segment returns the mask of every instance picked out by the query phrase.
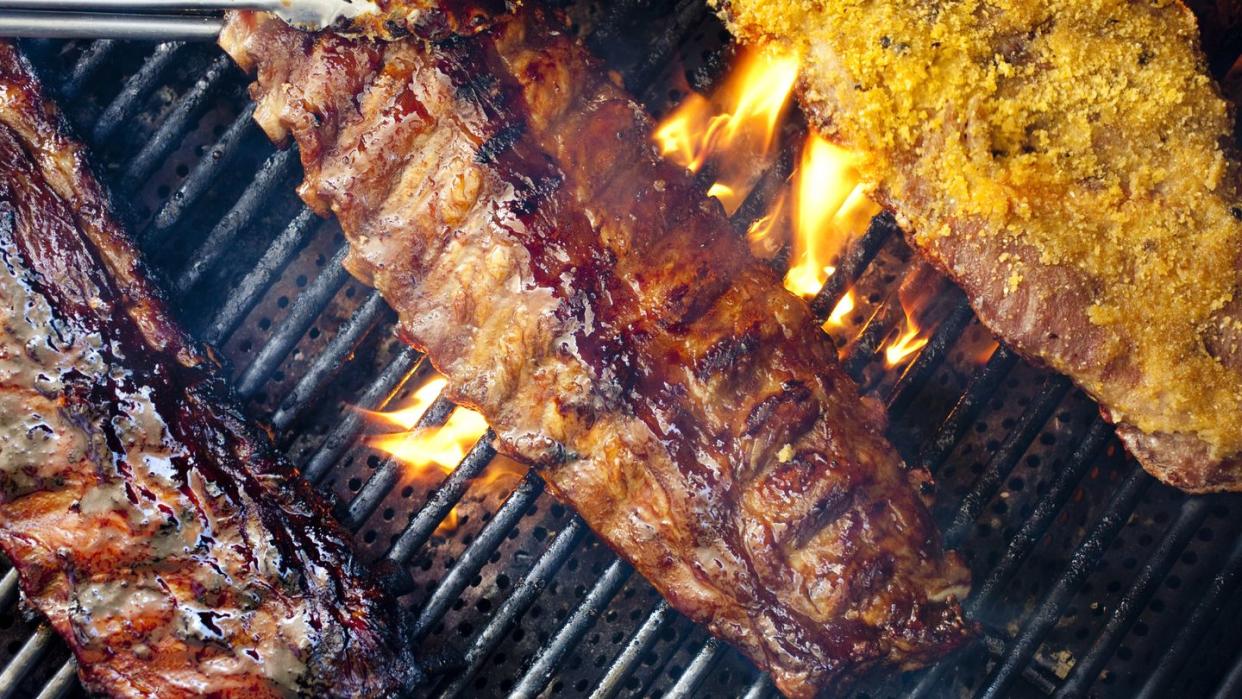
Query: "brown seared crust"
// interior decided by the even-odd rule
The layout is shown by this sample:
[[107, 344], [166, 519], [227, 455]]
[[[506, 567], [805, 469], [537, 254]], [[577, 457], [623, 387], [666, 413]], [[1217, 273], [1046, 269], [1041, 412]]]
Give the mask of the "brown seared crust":
[[[926, 250], [927, 259], [962, 288], [981, 321], [1033, 364], [1046, 365], [1048, 355], [1055, 356], [1057, 367], [1071, 376], [1102, 375], [1118, 383], [1133, 381], [1136, 368], [1123, 357], [1107, 357], [1108, 340], [1103, 332], [1089, 321], [1085, 310], [1091, 305], [1090, 283], [1069, 267], [1038, 267], [1038, 276], [1015, 288], [1009, 288], [1006, 271], [979, 261], [1018, 257], [1039, 259], [1033, 250], [997, 236], [943, 236]], [[1205, 442], [1192, 434], [1147, 433], [1126, 422], [1118, 422], [1115, 431], [1129, 452], [1153, 475], [1168, 484], [1191, 493], [1205, 493], [1242, 490], [1242, 457], [1213, 459]], [[1232, 367], [1242, 367], [1242, 356], [1224, 354], [1223, 347], [1236, 351], [1242, 344], [1232, 339], [1221, 343], [1223, 362]], [[917, 195], [898, 204], [889, 200], [885, 206], [899, 210], [899, 206], [919, 206]], [[1227, 315], [1241, 317], [1238, 309], [1226, 308]], [[1106, 407], [1101, 405], [1102, 415], [1111, 420]]]
[[[709, 0], [741, 40], [801, 52], [803, 62], [799, 98], [818, 130], [862, 154], [877, 194], [898, 217], [911, 244], [962, 287], [981, 321], [1022, 355], [1067, 375], [1096, 399], [1126, 446], [1145, 469], [1166, 483], [1194, 493], [1242, 490], [1242, 165], [1230, 136], [1232, 110], [1208, 75], [1194, 20], [1183, 3], [1106, 2], [1089, 5], [1068, 0], [990, 0], [937, 7], [883, 0], [852, 2], [793, 0]], [[1238, 3], [1193, 3], [1208, 22], [1203, 39], [1220, 43], [1234, 27]]]
[[968, 588], [968, 573], [955, 554], [946, 554], [919, 494], [928, 474], [908, 471], [881, 433], [883, 414], [865, 405], [802, 301], [787, 294], [768, 269], [750, 258], [714, 201], [704, 198], [684, 172], [659, 160], [650, 145], [650, 120], [581, 47], [557, 32], [554, 21], [530, 10], [482, 34], [432, 45], [411, 41], [379, 44], [324, 34], [308, 38], [260, 14], [233, 15], [221, 43], [243, 65], [259, 68], [252, 90], [262, 128], [278, 138], [290, 133], [300, 146], [307, 177], [300, 192], [315, 209], [337, 215], [351, 243], [349, 270], [378, 289], [400, 314], [400, 330], [449, 377], [453, 397], [482, 411], [498, 435], [498, 450], [538, 467], [554, 493], [568, 503], [678, 609], [739, 648], [774, 677], [787, 696], [808, 697], [823, 689], [842, 691], [863, 672], [918, 667], [959, 646], [974, 634], [956, 601]]
[[492, 18], [504, 14], [520, 3], [520, 0], [371, 0], [379, 12], [362, 16], [347, 23], [346, 32], [361, 33], [378, 39], [389, 40], [411, 35], [429, 39], [442, 39], [452, 35], [471, 35], [484, 30], [491, 25]]
[[29, 66], [11, 44], [0, 43], [0, 546], [19, 572], [23, 594], [71, 646], [85, 687], [99, 694], [129, 697], [251, 696], [388, 696], [408, 690], [418, 672], [397, 632], [395, 607], [362, 572], [325, 504], [238, 411], [213, 367], [175, 326], [134, 248], [118, 226], [81, 146], [69, 138], [58, 111], [45, 99]]

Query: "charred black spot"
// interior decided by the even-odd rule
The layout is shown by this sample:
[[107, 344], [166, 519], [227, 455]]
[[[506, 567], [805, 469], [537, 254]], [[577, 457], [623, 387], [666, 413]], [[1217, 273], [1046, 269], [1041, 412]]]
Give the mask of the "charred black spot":
[[799, 547], [803, 547], [818, 533], [841, 517], [848, 509], [853, 499], [851, 490], [838, 483], [821, 495], [805, 518], [797, 526], [795, 538], [795, 544]]
[[475, 157], [476, 164], [492, 164], [506, 151], [511, 148], [521, 137], [525, 133], [526, 127], [525, 121], [516, 121], [503, 127], [480, 147]]
[[[810, 401], [812, 394], [809, 388], [800, 382], [791, 381], [784, 384], [782, 392], [768, 397], [753, 408], [746, 420], [745, 436], [754, 436], [767, 425], [774, 416], [790, 417], [795, 414], [804, 413], [799, 423], [798, 433], [802, 433], [819, 414], [818, 406]], [[799, 410], [797, 406], [801, 406], [811, 402], [811, 410]]]
[[748, 356], [760, 347], [760, 339], [757, 327], [753, 326], [743, 334], [726, 337], [714, 343], [699, 361], [696, 368], [696, 375], [701, 379], [706, 379], [738, 365]]
[[520, 187], [515, 187], [515, 195], [510, 207], [519, 216], [530, 216], [536, 213], [541, 205], [553, 196], [562, 185], [565, 179], [563, 173], [553, 170], [535, 179], [526, 182]]
[[860, 592], [871, 592], [877, 589], [890, 579], [895, 565], [892, 555], [885, 553], [859, 567], [853, 581], [853, 588]]
[[474, 74], [466, 81], [456, 86], [455, 91], [456, 98], [462, 101], [475, 102], [480, 102], [488, 99], [495, 94], [498, 84], [498, 78], [491, 72], [479, 72]]

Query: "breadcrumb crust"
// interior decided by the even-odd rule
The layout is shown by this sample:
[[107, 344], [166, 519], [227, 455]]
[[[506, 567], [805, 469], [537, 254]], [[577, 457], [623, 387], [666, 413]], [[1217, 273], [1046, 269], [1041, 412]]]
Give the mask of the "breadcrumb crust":
[[[924, 2], [881, 0], [712, 0], [739, 36], [753, 41], [787, 43], [804, 55], [802, 97], [826, 134], [867, 155], [860, 170], [892, 200], [901, 201], [915, 188], [931, 193], [898, 214], [912, 227], [915, 245], [932, 247], [939, 236], [1002, 236], [1038, 250], [1038, 258], [979, 261], [1002, 266], [1012, 289], [1034, 278], [1032, 265], [1072, 267], [1088, 279], [1092, 300], [1086, 317], [1105, 333], [1104, 363], [1122, 360], [1138, 369], [1133, 381], [1108, 381], [1103, 370], [1074, 377], [1110, 410], [1112, 420], [1127, 422], [1148, 433], [1191, 433], [1207, 443], [1215, 460], [1242, 452], [1242, 376], [1208, 350], [1221, 337], [1236, 337], [1240, 320], [1227, 310], [1239, 286], [1242, 228], [1235, 165], [1226, 150], [1232, 130], [1231, 110], [1204, 68], [1194, 18], [1180, 2], [1107, 0], [969, 0]], [[1074, 375], [1055, 355], [1045, 358], [1053, 367]]]

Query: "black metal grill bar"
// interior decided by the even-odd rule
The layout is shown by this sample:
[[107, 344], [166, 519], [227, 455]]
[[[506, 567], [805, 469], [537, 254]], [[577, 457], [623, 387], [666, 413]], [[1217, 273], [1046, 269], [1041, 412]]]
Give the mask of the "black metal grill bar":
[[651, 0], [616, 0], [606, 4], [606, 13], [600, 20], [597, 27], [592, 30], [588, 40], [594, 42], [615, 35], [616, 29], [635, 12], [651, 4]]
[[21, 681], [35, 665], [55, 639], [55, 634], [49, 624], [42, 622], [0, 673], [0, 699], [6, 699], [13, 695]]
[[[400, 460], [390, 456], [378, 466], [359, 491], [354, 495], [349, 504], [348, 509], [342, 518], [343, 524], [352, 530], [359, 528], [376, 510], [393, 487], [399, 482], [402, 468]], [[454, 404], [441, 394], [418, 419], [415, 429], [421, 429], [442, 424], [454, 408]]]
[[[785, 187], [794, 168], [795, 156], [787, 147], [765, 171], [730, 219], [736, 234], [745, 235], [756, 220], [768, 214], [778, 192]], [[780, 138], [784, 143], [800, 142], [801, 138], [789, 138], [791, 129], [786, 127]], [[798, 129], [797, 133], [805, 133], [805, 129]]]
[[19, 590], [18, 585], [18, 575], [15, 568], [10, 568], [0, 580], [0, 609], [7, 609], [16, 601]]
[[543, 491], [543, 480], [531, 469], [496, 513], [445, 576], [440, 580], [432, 594], [420, 611], [410, 633], [410, 642], [419, 643], [443, 617], [470, 582], [474, 578]]
[[[362, 416], [357, 411], [346, 411], [327, 436], [303, 469], [304, 476], [313, 483], [319, 483], [327, 474], [329, 470], [354, 443], [364, 424]], [[423, 358], [422, 354], [410, 347], [403, 347], [399, 353], [362, 393], [357, 400], [357, 404], [373, 409], [381, 408], [392, 395], [402, 387], [416, 371]]]
[[222, 54], [211, 62], [199, 80], [176, 100], [173, 107], [151, 137], [125, 167], [120, 180], [120, 189], [125, 192], [135, 191], [143, 181], [149, 177], [186, 134], [191, 121], [207, 106], [208, 99], [222, 83], [224, 78], [232, 68], [231, 58]]
[[[185, 294], [197, 283], [208, 270], [230, 251], [232, 243], [251, 221], [263, 210], [267, 203], [288, 180], [295, 168], [296, 158], [290, 151], [277, 151], [265, 161], [250, 184], [228, 212], [222, 217], [195, 251], [176, 277], [175, 290], [176, 294]], [[166, 217], [167, 226], [162, 227], [157, 223], [148, 233], [147, 240], [151, 242], [164, 236], [179, 217], [179, 213], [175, 216]], [[215, 172], [205, 172], [211, 168], [203, 168], [198, 174], [214, 177]]]
[[1070, 675], [1058, 690], [1057, 697], [1081, 697], [1097, 677], [1104, 664], [1111, 656], [1140, 613], [1150, 600], [1160, 582], [1164, 579], [1194, 534], [1201, 526], [1209, 511], [1209, 498], [1198, 497], [1184, 500], [1177, 518], [1162, 538], [1157, 548], [1140, 570], [1137, 577], [1122, 599], [1117, 603], [1107, 624], [1097, 635], [1089, 651], [1077, 661]]
[[373, 291], [321, 352], [317, 353], [297, 384], [282, 401], [279, 409], [273, 417], [272, 424], [278, 429], [284, 429], [310, 405], [311, 401], [337, 372], [348, 359], [351, 352], [388, 312], [388, 307], [379, 294]]
[[[961, 293], [954, 289], [955, 299], [952, 310], [942, 319], [932, 337], [921, 349], [894, 386], [889, 398], [890, 406], [896, 398], [898, 390], [913, 394], [940, 363], [947, 352], [957, 340], [965, 326], [974, 318], [973, 313]], [[899, 285], [894, 285], [890, 291], [869, 318], [864, 327], [847, 348], [842, 366], [849, 375], [861, 383], [866, 366], [873, 360], [904, 315], [899, 296]], [[825, 288], [838, 275], [834, 273], [825, 284]], [[817, 302], [823, 293], [823, 288], [816, 298]]]
[[712, 637], [706, 641], [666, 695], [667, 699], [690, 699], [698, 686], [707, 676], [709, 671], [716, 662], [725, 653], [725, 647], [719, 639]]
[[1000, 345], [981, 370], [971, 380], [969, 385], [944, 421], [936, 436], [926, 443], [919, 456], [919, 466], [934, 473], [944, 461], [987, 402], [1016, 363], [1016, 356], [1004, 345]]
[[614, 659], [605, 675], [592, 692], [590, 699], [610, 699], [616, 694], [644, 655], [656, 642], [660, 630], [676, 614], [664, 599], [660, 600], [628, 642], [620, 654]]
[[1071, 386], [1069, 381], [1060, 375], [1051, 375], [1045, 381], [1039, 392], [999, 448], [989, 460], [987, 466], [960, 503], [950, 524], [944, 532], [944, 538], [949, 546], [956, 546], [966, 538], [983, 509], [994, 496], [1032, 442], [1036, 439], [1057, 407], [1069, 392]]
[[77, 668], [75, 659], [71, 656], [46, 683], [35, 699], [59, 699], [67, 694], [77, 683]]
[[761, 699], [773, 692], [775, 688], [770, 677], [767, 673], [762, 673], [754, 679], [747, 689], [742, 699]]
[[671, 15], [664, 19], [661, 32], [647, 47], [642, 59], [633, 67], [625, 70], [627, 85], [650, 87], [656, 82], [653, 78], [668, 65], [668, 59], [684, 41], [684, 36], [702, 21], [706, 14], [706, 5], [698, 0], [680, 0]]
[[1215, 576], [1166, 652], [1160, 658], [1155, 669], [1148, 677], [1135, 699], [1155, 699], [1166, 696], [1169, 685], [1187, 661], [1209, 626], [1217, 619], [1223, 602], [1233, 594], [1242, 578], [1242, 535], [1236, 539], [1219, 575]]
[[884, 213], [873, 218], [864, 234], [848, 244], [847, 249], [835, 271], [827, 280], [810, 304], [814, 316], [822, 323], [828, 318], [849, 287], [854, 284], [896, 230], [896, 223], [890, 214]]
[[1113, 428], [1097, 418], [1065, 466], [1060, 469], [1054, 482], [1036, 504], [1031, 514], [1007, 545], [1006, 552], [966, 604], [967, 611], [973, 613], [981, 611], [1000, 593], [1002, 587], [1017, 570], [1052, 525], [1056, 515], [1072, 495], [1077, 485], [1095, 462], [1098, 455], [1113, 433]]
[[64, 81], [59, 92], [62, 99], [69, 103], [75, 99], [85, 85], [102, 66], [106, 64], [118, 47], [117, 42], [109, 39], [95, 41], [87, 48], [81, 54], [70, 72], [69, 78]]
[[1213, 699], [1235, 699], [1242, 695], [1242, 652], [1240, 652], [1232, 664], [1228, 673], [1214, 693]]
[[261, 387], [293, 348], [331, 300], [347, 281], [348, 273], [342, 265], [348, 252], [348, 246], [344, 245], [327, 261], [323, 270], [302, 292], [293, 302], [288, 315], [273, 332], [254, 359], [236, 383], [236, 390], [240, 396], [249, 397]]
[[495, 455], [492, 443], [496, 434], [489, 428], [448, 477], [431, 493], [426, 502], [402, 532], [387, 554], [387, 558], [399, 563], [407, 562], [424, 544], [452, 508], [457, 504], [469, 485], [470, 481], [483, 471]]
[[219, 344], [232, 333], [260, 299], [292, 257], [305, 245], [314, 227], [320, 223], [320, 219], [309, 209], [303, 208], [273, 241], [261, 259], [231, 292], [201, 334], [204, 340], [211, 344]]
[[[147, 239], [159, 239], [179, 222], [185, 214], [214, 183], [223, 170], [231, 164], [246, 134], [254, 129], [253, 120], [256, 104], [252, 102], [244, 106], [241, 112], [215, 142], [207, 153], [197, 161], [179, 187], [168, 199], [152, 220], [152, 231]], [[257, 186], [257, 182], [246, 189], [246, 195]]]
[[951, 311], [937, 327], [926, 345], [922, 348], [917, 357], [904, 371], [892, 390], [888, 405], [889, 418], [902, 414], [914, 397], [939, 366], [970, 323], [974, 320], [974, 314], [964, 296], [954, 288], [955, 301]]
[[542, 692], [564, 657], [581, 639], [594, 623], [598, 616], [632, 574], [633, 570], [627, 563], [619, 559], [614, 560], [560, 629], [542, 649], [512, 692], [511, 697], [533, 698]]
[[1003, 696], [1025, 667], [1049, 630], [1056, 624], [1075, 593], [1128, 520], [1142, 495], [1154, 480], [1141, 469], [1135, 465], [1111, 498], [1106, 510], [1097, 521], [1090, 533], [1076, 549], [1069, 563], [1037, 610], [1024, 624], [1020, 633], [1008, 646], [1006, 654], [976, 696], [982, 699], [997, 699]]
[[[1031, 514], [1010, 541], [1002, 558], [992, 569], [982, 584], [977, 586], [964, 606], [968, 614], [977, 615], [990, 604], [1033, 550], [1053, 523], [1056, 515], [1071, 496], [1078, 483], [1095, 461], [1100, 451], [1112, 435], [1112, 428], [1097, 418], [1069, 460], [1045, 495], [1040, 498]], [[944, 672], [952, 666], [953, 662], [941, 662], [925, 671], [911, 693], [912, 698], [932, 696], [938, 691], [936, 685]]]
[[502, 640], [518, 616], [524, 613], [568, 559], [587, 530], [585, 525], [579, 517], [573, 516], [565, 528], [560, 532], [485, 626], [475, 637], [464, 655], [465, 666], [444, 689], [442, 696], [451, 697], [459, 695], [475, 676], [484, 661]]
[[903, 315], [898, 299], [898, 292], [895, 285], [872, 314], [861, 331], [846, 349], [848, 353], [842, 362], [842, 366], [846, 373], [860, 383], [865, 369], [880, 349], [885, 338], [891, 333], [894, 326]]
[[121, 89], [96, 120], [91, 130], [92, 141], [97, 145], [109, 140], [122, 124], [131, 120], [141, 105], [141, 101], [155, 89], [178, 57], [186, 43], [181, 42], [165, 42], [157, 45], [152, 53], [138, 70], [125, 81]]

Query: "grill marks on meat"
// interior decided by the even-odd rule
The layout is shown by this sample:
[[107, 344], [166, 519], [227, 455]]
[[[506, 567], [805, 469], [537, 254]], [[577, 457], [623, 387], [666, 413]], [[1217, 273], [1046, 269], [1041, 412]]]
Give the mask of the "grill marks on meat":
[[901, 221], [911, 242], [962, 286], [981, 320], [1014, 348], [1066, 374], [1097, 399], [1130, 451], [1158, 479], [1192, 492], [1242, 490], [1242, 208], [1230, 110], [1205, 70], [1194, 19], [1182, 2], [979, 0], [957, 3], [861, 2], [782, 0], [711, 0], [742, 40], [779, 44], [804, 56], [800, 100], [825, 135], [865, 154], [862, 170]]
[[[572, 506], [678, 608], [770, 670], [784, 693], [806, 698], [825, 686], [839, 688], [871, 668], [910, 668], [939, 657], [972, 635], [955, 598], [967, 591], [967, 573], [956, 556], [942, 552], [937, 532], [915, 490], [927, 474], [908, 471], [881, 434], [882, 412], [864, 403], [802, 302], [786, 294], [770, 271], [750, 258], [715, 203], [703, 197], [683, 172], [658, 160], [649, 144], [650, 121], [586, 52], [531, 10], [474, 37], [455, 37], [434, 45], [411, 41], [378, 44], [326, 34], [306, 36], [260, 14], [235, 14], [221, 38], [226, 51], [259, 74], [253, 89], [261, 125], [273, 139], [298, 141], [307, 175], [300, 193], [314, 208], [337, 215], [350, 241], [349, 269], [378, 288], [400, 315], [400, 331], [448, 376], [453, 397], [483, 412], [499, 436], [498, 449], [538, 467], [554, 493]], [[334, 55], [367, 56], [344, 75], [328, 64]], [[331, 87], [307, 79], [330, 74]]]
[[17, 568], [26, 598], [70, 645], [86, 688], [111, 696], [390, 696], [411, 686], [417, 670], [395, 633], [395, 609], [363, 575], [325, 505], [236, 410], [213, 369], [171, 322], [131, 244], [119, 229], [79, 145], [66, 138], [58, 113], [45, 101], [29, 67], [11, 45], [0, 43], [0, 547]]

